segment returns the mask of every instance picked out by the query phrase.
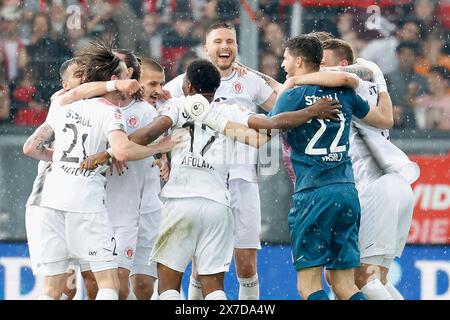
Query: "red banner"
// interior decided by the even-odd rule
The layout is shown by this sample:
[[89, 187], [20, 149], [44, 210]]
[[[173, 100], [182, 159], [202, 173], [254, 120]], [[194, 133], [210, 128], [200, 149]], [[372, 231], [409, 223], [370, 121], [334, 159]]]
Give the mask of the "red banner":
[[410, 156], [411, 160], [417, 162], [421, 170], [420, 178], [413, 184], [415, 203], [413, 219], [408, 238], [408, 243], [417, 244], [450, 244], [450, 154], [443, 156], [437, 156], [433, 155], [423, 156]]

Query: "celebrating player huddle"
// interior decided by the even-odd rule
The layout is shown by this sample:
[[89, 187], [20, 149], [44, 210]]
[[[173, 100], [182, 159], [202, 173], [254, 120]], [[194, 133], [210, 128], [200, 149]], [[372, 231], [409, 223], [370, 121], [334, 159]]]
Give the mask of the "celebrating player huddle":
[[[74, 288], [69, 285], [72, 271], [78, 264], [84, 278], [86, 298], [91, 299], [151, 299], [156, 282], [159, 299], [180, 299], [181, 278], [191, 260], [193, 265], [188, 294], [188, 299], [225, 300], [224, 279], [234, 255], [239, 284], [239, 300], [259, 299], [259, 282], [257, 272], [257, 251], [260, 247], [261, 218], [259, 192], [256, 168], [257, 150], [271, 139], [278, 139], [277, 129], [287, 130], [285, 141], [292, 149], [288, 162], [296, 179], [293, 205], [288, 218], [294, 264], [297, 271], [299, 293], [305, 299], [328, 299], [321, 282], [322, 268], [327, 267], [333, 292], [338, 299], [401, 299], [397, 290], [387, 282], [386, 276], [393, 258], [401, 255], [411, 221], [413, 200], [410, 185], [419, 176], [418, 168], [398, 149], [386, 139], [392, 123], [392, 106], [381, 71], [375, 64], [362, 60], [351, 69], [373, 75], [371, 83], [344, 71], [354, 62], [351, 48], [342, 40], [330, 39], [321, 42], [316, 34], [294, 37], [287, 42], [283, 63], [288, 78], [284, 85], [234, 63], [237, 53], [236, 32], [233, 26], [220, 21], [207, 30], [205, 52], [209, 59], [192, 61], [184, 72], [164, 87], [164, 71], [155, 60], [135, 57], [129, 50], [116, 50], [103, 41], [95, 41], [61, 67], [62, 90], [54, 94], [48, 118], [24, 144], [24, 153], [41, 161], [26, 211], [27, 233], [34, 273], [46, 276], [40, 299], [73, 298]], [[391, 203], [389, 213], [373, 203]], [[268, 116], [256, 114], [258, 105], [269, 112]], [[348, 52], [346, 57], [334, 57], [335, 52]], [[342, 67], [337, 68], [329, 63], [337, 59]], [[373, 266], [379, 269], [375, 276], [369, 272]], [[396, 189], [387, 193], [386, 187]]]

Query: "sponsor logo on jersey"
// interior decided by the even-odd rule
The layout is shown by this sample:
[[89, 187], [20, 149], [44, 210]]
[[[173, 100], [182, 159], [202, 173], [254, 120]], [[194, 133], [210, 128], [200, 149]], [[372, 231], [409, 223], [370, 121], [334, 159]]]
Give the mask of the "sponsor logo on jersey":
[[198, 116], [203, 113], [203, 112], [205, 108], [203, 104], [199, 102], [196, 102], [191, 106], [191, 110], [194, 115], [197, 116]]
[[115, 118], [119, 120], [122, 119], [122, 114], [118, 112], [114, 112], [114, 114]]
[[127, 249], [126, 247], [124, 251], [125, 257], [127, 257], [128, 259], [132, 259], [132, 258], [134, 254], [134, 252], [133, 248], [129, 247], [127, 247]]
[[236, 94], [240, 94], [243, 90], [242, 84], [239, 82], [237, 81], [233, 83], [233, 89]]
[[134, 115], [130, 115], [127, 120], [127, 123], [128, 127], [132, 128], [136, 128], [139, 124], [139, 119]]

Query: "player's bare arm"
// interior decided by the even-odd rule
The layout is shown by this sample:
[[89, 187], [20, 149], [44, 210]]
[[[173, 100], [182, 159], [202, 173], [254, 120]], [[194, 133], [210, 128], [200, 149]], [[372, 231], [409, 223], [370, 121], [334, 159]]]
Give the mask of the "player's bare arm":
[[[60, 96], [59, 100], [60, 106], [64, 105], [69, 104], [82, 99], [86, 99], [94, 97], [101, 96], [109, 92], [110, 88], [107, 87], [107, 82], [99, 81], [101, 82], [93, 82], [85, 83], [66, 92]], [[114, 80], [114, 89], [121, 92], [131, 95], [140, 90], [141, 90], [141, 86], [137, 80], [131, 79], [124, 80]]]
[[381, 129], [391, 129], [394, 123], [393, 114], [393, 110], [391, 98], [387, 92], [379, 92], [379, 100], [377, 106], [370, 106], [370, 110], [366, 117], [362, 118], [363, 121], [368, 124]]
[[[155, 118], [152, 122], [141, 128], [137, 130], [127, 138], [136, 144], [140, 145], [145, 146], [149, 144], [155, 140], [165, 132], [171, 128], [173, 123], [171, 119], [166, 116], [160, 116]], [[103, 151], [90, 156], [82, 162], [79, 167], [87, 169], [95, 169], [97, 166], [105, 164], [111, 157], [111, 156], [107, 151]], [[115, 158], [120, 161], [122, 160]]]
[[341, 112], [341, 107], [338, 101], [327, 98], [321, 98], [312, 105], [303, 109], [295, 111], [282, 113], [269, 118], [263, 115], [253, 115], [249, 117], [248, 124], [249, 127], [256, 130], [265, 129], [269, 130], [274, 129], [278, 129], [285, 130], [294, 128], [314, 118], [327, 119], [338, 121], [339, 119], [337, 115]]
[[37, 159], [37, 160], [50, 161], [52, 160], [53, 150], [47, 147], [48, 144], [54, 140], [54, 132], [52, 128], [46, 123], [44, 123], [28, 138], [23, 147], [23, 153], [27, 156]]
[[173, 124], [173, 122], [171, 118], [167, 116], [158, 116], [150, 123], [134, 132], [129, 136], [130, 140], [138, 144], [143, 145], [147, 145], [155, 140], [165, 132], [171, 128]]
[[362, 65], [368, 68], [372, 71], [373, 75], [373, 80], [377, 86], [379, 94], [378, 97], [378, 103], [376, 107], [372, 106], [371, 107], [368, 114], [362, 120], [372, 126], [382, 129], [388, 129], [392, 127], [394, 123], [393, 116], [393, 109], [392, 102], [389, 95], [387, 91], [387, 86], [386, 81], [382, 72], [378, 65], [370, 61], [361, 58], [357, 58], [358, 64]]
[[359, 64], [351, 64], [353, 65], [341, 66], [329, 67], [325, 67], [321, 68], [321, 71], [341, 71], [350, 73], [354, 74], [361, 79], [366, 81], [370, 81], [372, 79], [373, 73], [370, 69], [366, 67]]
[[358, 87], [359, 80], [357, 76], [354, 74], [346, 72], [334, 71], [320, 71], [292, 77], [286, 80], [292, 82], [296, 85], [319, 85], [325, 87], [349, 87], [355, 89]]
[[270, 136], [266, 134], [261, 134], [254, 130], [248, 127], [238, 123], [230, 121], [228, 121], [223, 132], [227, 137], [234, 139], [240, 142], [254, 147], [259, 148], [265, 144], [270, 140]]
[[114, 157], [119, 161], [129, 161], [140, 160], [159, 153], [165, 153], [169, 152], [180, 143], [184, 141], [185, 135], [178, 133], [163, 138], [156, 144], [149, 146], [143, 146], [135, 143], [129, 140], [127, 135], [123, 131], [115, 130], [108, 134], [108, 140], [111, 146]]

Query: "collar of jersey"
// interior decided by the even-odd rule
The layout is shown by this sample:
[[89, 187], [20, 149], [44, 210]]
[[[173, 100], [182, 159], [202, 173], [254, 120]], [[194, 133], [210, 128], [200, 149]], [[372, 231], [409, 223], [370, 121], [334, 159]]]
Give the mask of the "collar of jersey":
[[227, 77], [223, 77], [222, 76], [221, 81], [227, 81], [232, 79], [235, 75], [237, 71], [234, 69], [233, 70], [232, 74], [229, 74], [231, 75]]
[[126, 110], [130, 108], [135, 104], [137, 100], [135, 99], [133, 99], [127, 106], [121, 107], [119, 108], [122, 110]]

